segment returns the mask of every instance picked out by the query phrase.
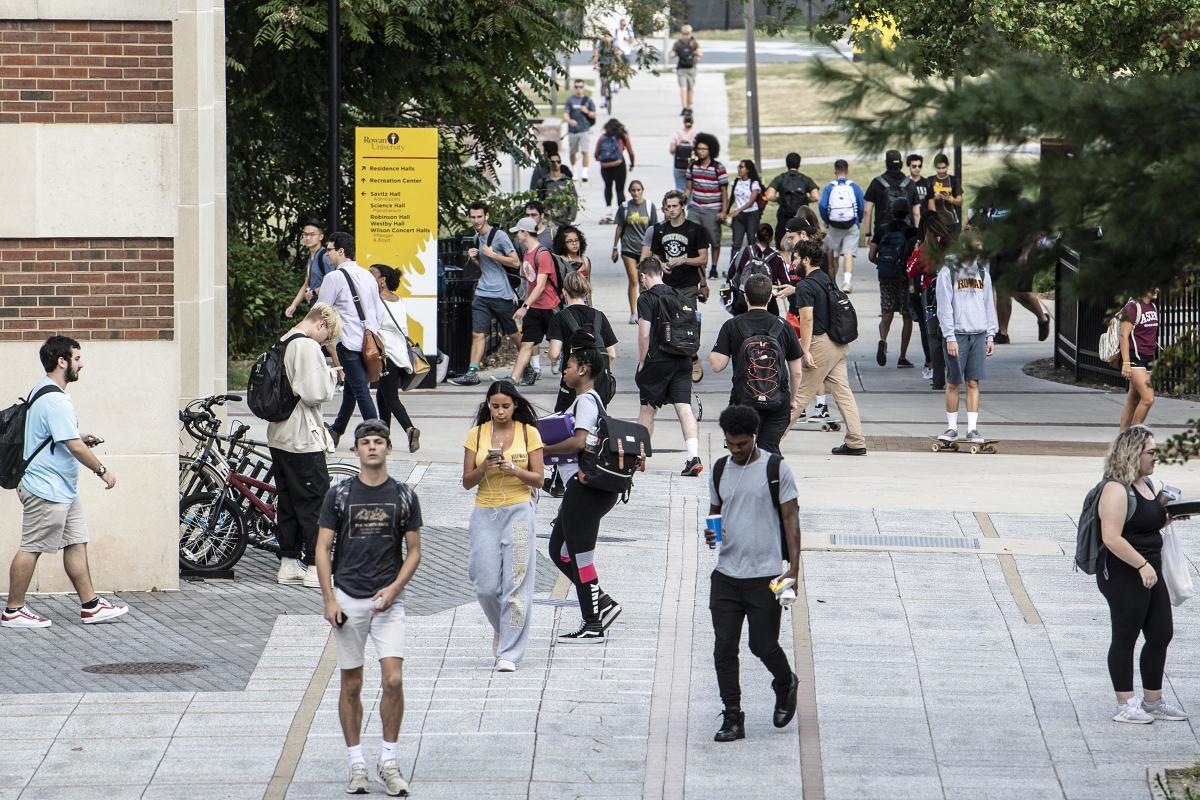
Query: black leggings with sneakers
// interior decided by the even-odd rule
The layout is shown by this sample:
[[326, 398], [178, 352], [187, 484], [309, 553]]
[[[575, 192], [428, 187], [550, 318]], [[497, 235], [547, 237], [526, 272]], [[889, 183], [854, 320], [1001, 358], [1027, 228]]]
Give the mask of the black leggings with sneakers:
[[576, 476], [572, 476], [567, 483], [558, 515], [552, 524], [548, 555], [555, 564], [575, 585], [584, 622], [598, 622], [601, 591], [594, 562], [595, 551], [601, 519], [614, 507], [619, 498], [618, 494], [591, 488], [581, 483]]
[[614, 190], [617, 198], [617, 206], [625, 204], [625, 182], [627, 170], [626, 164], [623, 160], [611, 166], [601, 166], [601, 176], [603, 180], [605, 205], [611, 207]]
[[1134, 651], [1140, 632], [1145, 640], [1139, 657], [1143, 690], [1158, 691], [1162, 688], [1167, 649], [1173, 635], [1173, 616], [1168, 591], [1162, 578], [1161, 557], [1148, 558], [1159, 578], [1152, 589], [1145, 589], [1139, 572], [1121, 559], [1106, 551], [1103, 555], [1096, 577], [1099, 588], [1109, 605], [1112, 630], [1112, 636], [1107, 661], [1113, 688], [1117, 692], [1132, 692], [1134, 688]]

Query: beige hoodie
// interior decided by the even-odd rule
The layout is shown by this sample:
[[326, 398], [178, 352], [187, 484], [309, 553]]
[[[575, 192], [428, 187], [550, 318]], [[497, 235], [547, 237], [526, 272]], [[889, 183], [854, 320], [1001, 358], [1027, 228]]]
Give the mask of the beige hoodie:
[[[285, 351], [284, 364], [293, 392], [298, 395], [299, 401], [287, 421], [268, 423], [267, 440], [270, 447], [293, 453], [332, 452], [332, 443], [325, 429], [321, 413], [322, 405], [333, 397], [336, 381], [336, 372], [327, 365], [320, 345], [312, 338], [305, 336], [290, 343]], [[283, 335], [282, 339], [298, 331], [293, 330]]]

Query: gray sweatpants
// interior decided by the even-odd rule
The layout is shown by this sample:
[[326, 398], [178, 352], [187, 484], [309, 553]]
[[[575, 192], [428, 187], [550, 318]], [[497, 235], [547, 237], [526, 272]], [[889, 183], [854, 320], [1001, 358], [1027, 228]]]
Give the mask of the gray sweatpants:
[[535, 507], [532, 501], [496, 508], [475, 507], [469, 522], [470, 549], [468, 571], [480, 605], [493, 629], [499, 632], [500, 640], [496, 658], [519, 663], [526, 650], [530, 628], [532, 599], [535, 583], [536, 548]]

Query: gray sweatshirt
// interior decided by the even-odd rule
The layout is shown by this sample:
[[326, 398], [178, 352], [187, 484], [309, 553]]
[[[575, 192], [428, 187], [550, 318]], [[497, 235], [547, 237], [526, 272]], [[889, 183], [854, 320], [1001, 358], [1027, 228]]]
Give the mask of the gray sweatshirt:
[[966, 265], [960, 265], [956, 257], [950, 254], [938, 274], [936, 291], [938, 308], [937, 315], [943, 338], [947, 341], [955, 341], [957, 334], [985, 334], [988, 341], [992, 340], [999, 327], [992, 292], [992, 284], [987, 262], [978, 258]]

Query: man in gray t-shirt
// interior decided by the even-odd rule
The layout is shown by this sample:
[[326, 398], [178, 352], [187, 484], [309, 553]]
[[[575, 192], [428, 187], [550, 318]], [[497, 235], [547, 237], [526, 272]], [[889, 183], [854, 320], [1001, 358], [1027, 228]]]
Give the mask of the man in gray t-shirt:
[[[743, 622], [748, 623], [750, 649], [771, 672], [776, 700], [772, 723], [778, 728], [785, 727], [795, 715], [797, 680], [778, 641], [782, 609], [770, 584], [776, 580], [797, 579], [800, 540], [796, 483], [790, 468], [781, 457], [757, 448], [758, 414], [749, 406], [731, 405], [722, 412], [719, 422], [730, 455], [715, 462], [710, 479], [710, 515], [722, 515], [722, 541], [716, 569], [712, 572], [709, 605], [715, 633], [714, 659], [719, 691], [724, 705], [723, 722], [714, 739], [720, 743], [745, 738], [744, 715], [740, 706], [741, 697], [738, 656]], [[780, 575], [782, 552], [780, 527], [785, 531], [789, 567]], [[770, 484], [777, 468], [777, 490], [773, 492]], [[705, 536], [712, 543], [711, 532]]]

